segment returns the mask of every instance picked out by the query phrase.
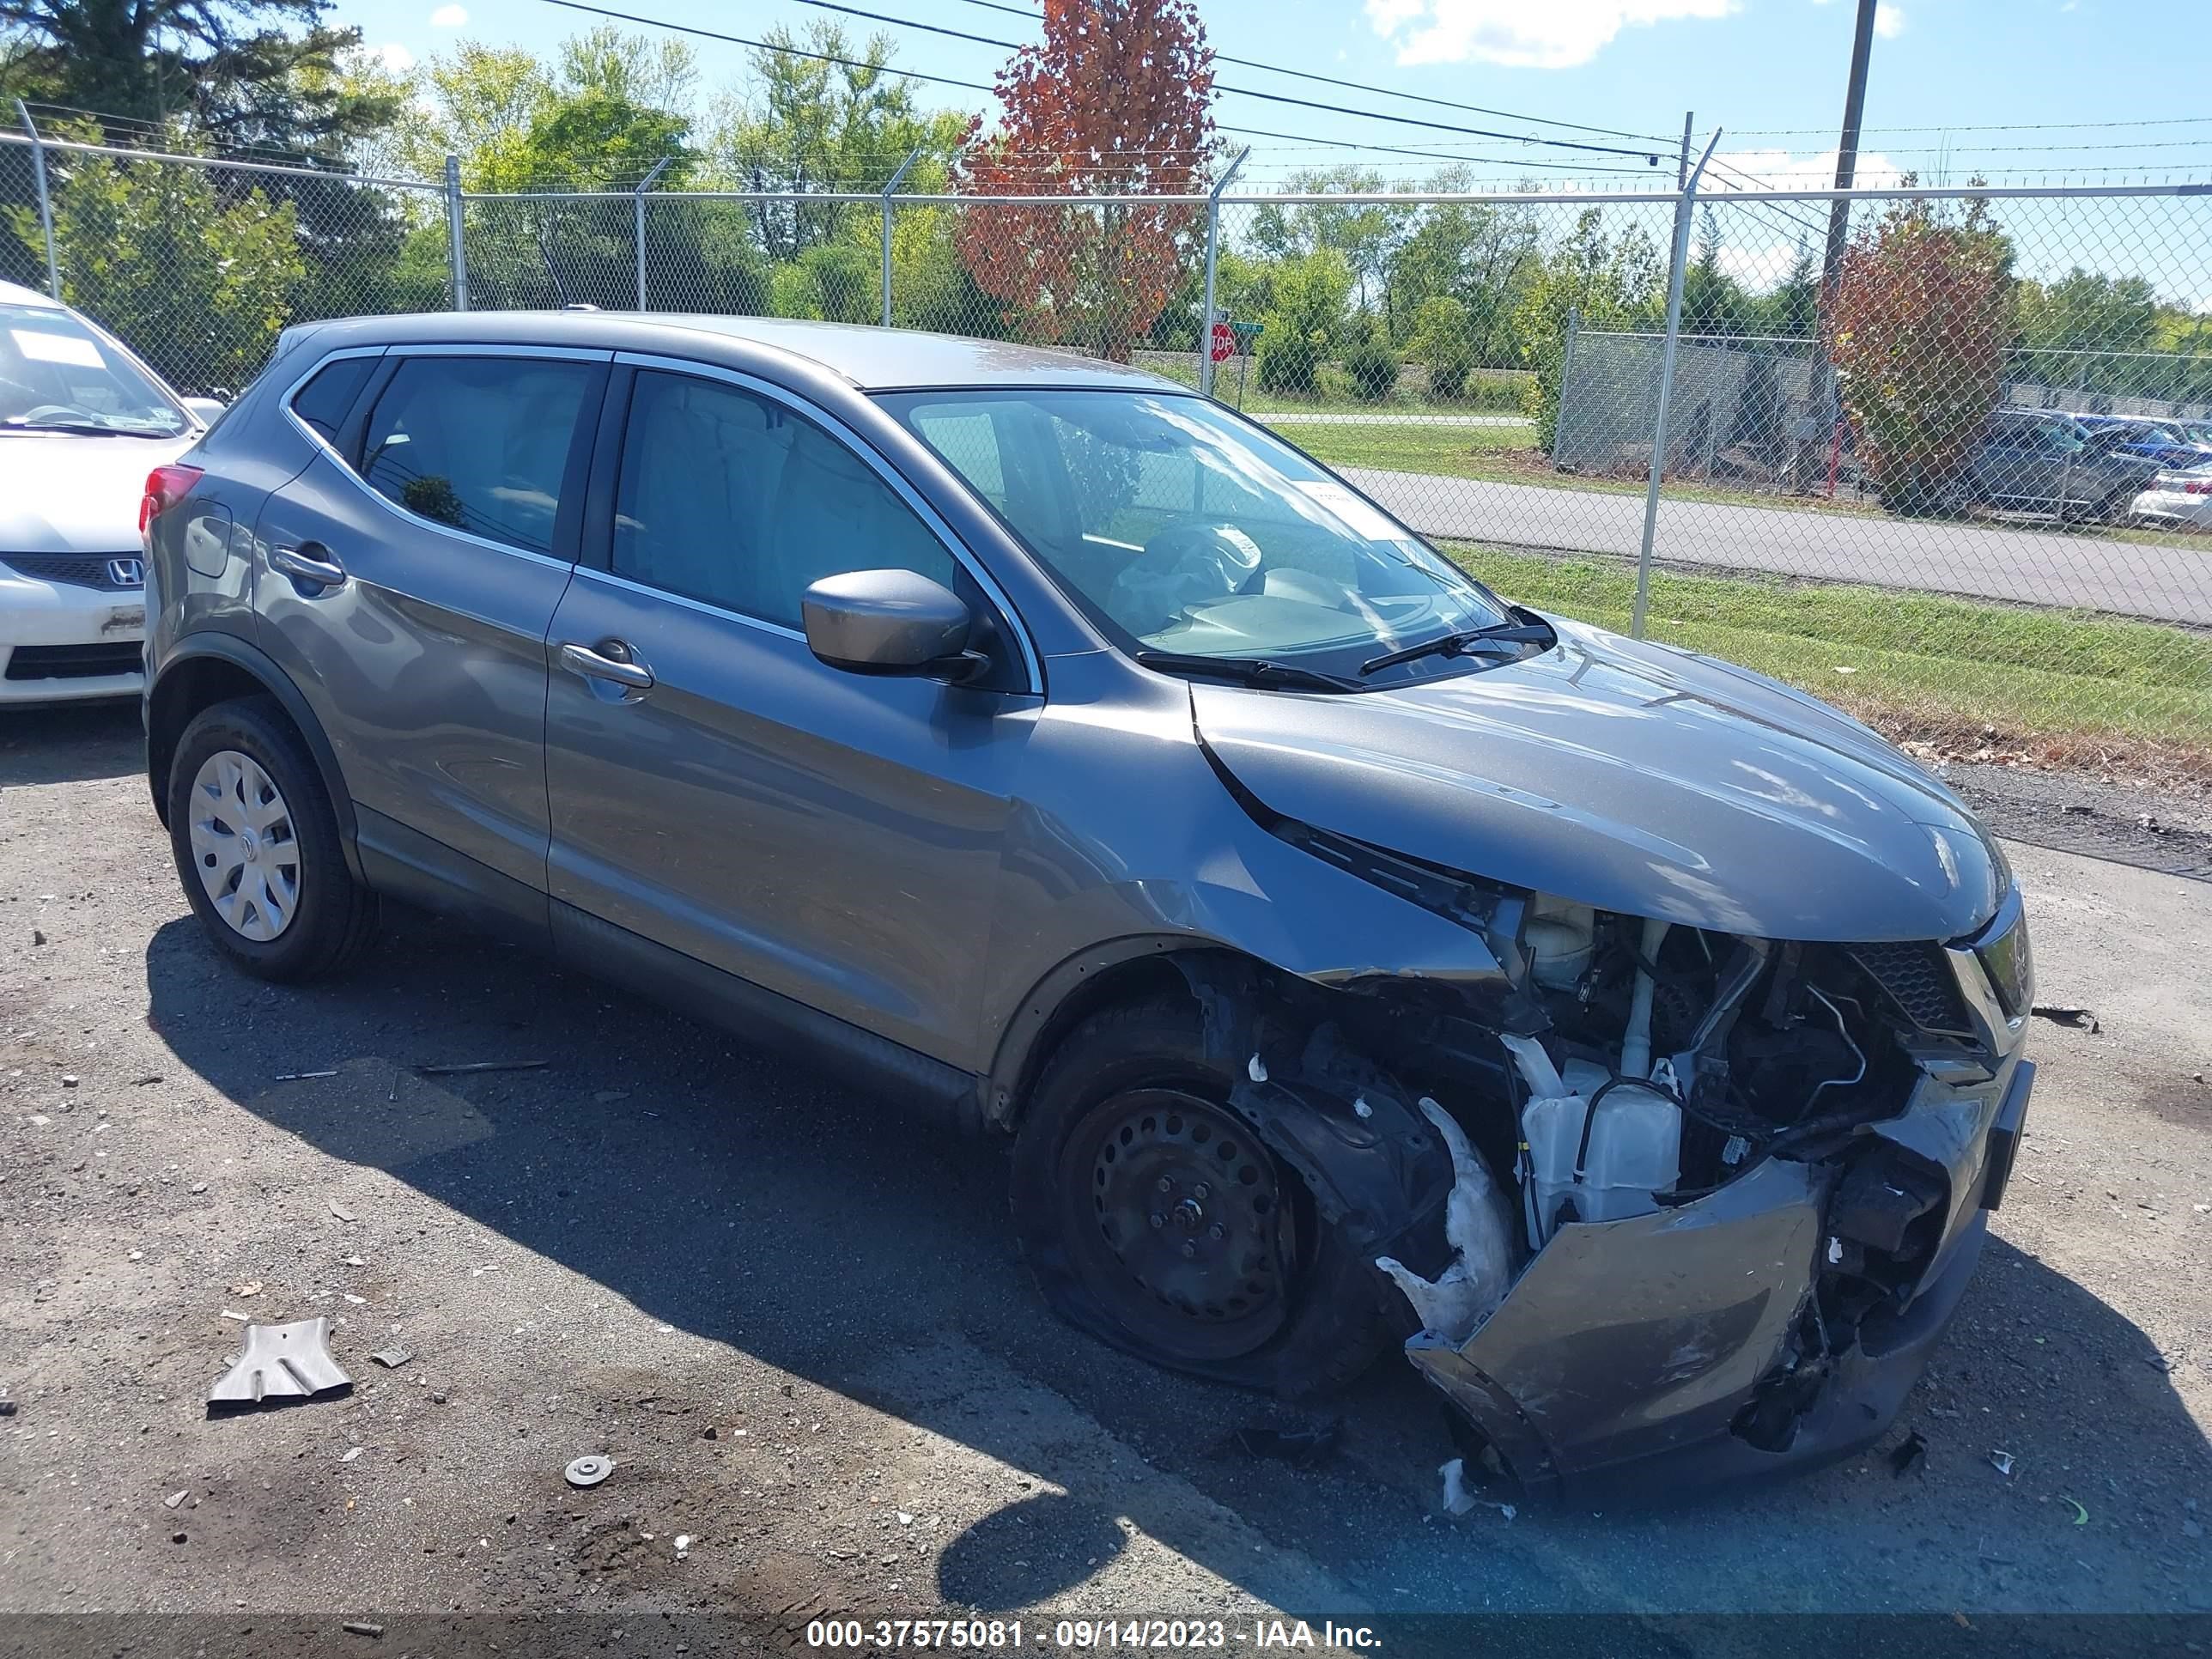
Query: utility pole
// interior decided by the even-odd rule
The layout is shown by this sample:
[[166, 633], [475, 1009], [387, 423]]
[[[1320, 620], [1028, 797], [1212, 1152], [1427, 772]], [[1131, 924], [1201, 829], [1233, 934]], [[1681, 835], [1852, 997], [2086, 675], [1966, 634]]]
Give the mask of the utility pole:
[[1689, 173], [1694, 112], [1687, 112], [1685, 118], [1679, 155], [1677, 188], [1679, 192], [1686, 187]]
[[[1838, 192], [1853, 188], [1877, 0], [1858, 0], [1834, 185]], [[1798, 493], [1810, 494], [1820, 442], [1824, 439], [1832, 447], [1841, 441], [1833, 368], [1824, 349], [1817, 355], [1808, 424], [1815, 421], [1832, 429], [1798, 446], [1796, 466]], [[1840, 195], [1832, 202], [1818, 299], [1820, 309], [1825, 313], [1834, 301], [1847, 241], [1849, 204]]]
[[[1876, 10], [1876, 0], [1858, 0], [1855, 32], [1834, 183], [1837, 191], [1850, 190], [1854, 185], [1856, 153], [1860, 140], [1868, 69]], [[1839, 276], [1848, 226], [1848, 203], [1839, 199], [1832, 202], [1822, 274], [1822, 293], [1826, 295]]]

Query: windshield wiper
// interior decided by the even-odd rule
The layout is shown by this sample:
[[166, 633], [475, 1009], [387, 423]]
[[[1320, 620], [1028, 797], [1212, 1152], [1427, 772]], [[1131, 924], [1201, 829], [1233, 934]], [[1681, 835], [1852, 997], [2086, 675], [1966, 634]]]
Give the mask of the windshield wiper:
[[1134, 659], [1142, 665], [1165, 672], [1212, 676], [1237, 680], [1255, 687], [1339, 692], [1364, 690], [1358, 681], [1309, 668], [1258, 658], [1210, 656], [1148, 650], [1137, 653]]
[[0, 427], [11, 431], [57, 433], [72, 435], [106, 435], [164, 439], [179, 434], [140, 428], [124, 428], [89, 422], [58, 421], [27, 421], [20, 416], [0, 420]]
[[1362, 664], [1358, 672], [1364, 678], [1385, 668], [1435, 655], [1454, 657], [1478, 649], [1486, 644], [1506, 646], [1532, 642], [1549, 647], [1557, 638], [1553, 629], [1544, 623], [1501, 623], [1474, 629], [1457, 632], [1376, 657]]

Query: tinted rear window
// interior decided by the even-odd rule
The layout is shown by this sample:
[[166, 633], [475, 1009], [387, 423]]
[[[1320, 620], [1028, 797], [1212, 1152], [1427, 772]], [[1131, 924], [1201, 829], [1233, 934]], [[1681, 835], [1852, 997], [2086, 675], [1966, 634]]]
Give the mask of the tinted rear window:
[[580, 410], [599, 368], [587, 362], [508, 357], [425, 356], [404, 360], [380, 395], [366, 434], [362, 475], [379, 492], [419, 517], [535, 553], [550, 552], [563, 477]]
[[337, 443], [337, 434], [357, 396], [376, 367], [378, 359], [373, 356], [336, 359], [320, 368], [295, 394], [291, 405], [299, 417], [331, 443]]

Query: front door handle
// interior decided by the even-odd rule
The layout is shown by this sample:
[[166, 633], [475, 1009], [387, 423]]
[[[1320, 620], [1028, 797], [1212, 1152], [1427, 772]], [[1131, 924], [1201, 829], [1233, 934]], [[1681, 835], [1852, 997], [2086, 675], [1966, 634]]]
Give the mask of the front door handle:
[[[647, 690], [656, 684], [647, 666], [633, 660], [619, 659], [580, 642], [568, 641], [558, 646], [558, 659], [563, 669], [585, 678], [611, 682], [633, 690]], [[609, 648], [627, 651], [618, 641], [605, 641]]]
[[[302, 548], [271, 547], [267, 556], [270, 568], [297, 581], [311, 583], [325, 588], [341, 586], [347, 580], [347, 573], [333, 558], [314, 556]], [[327, 550], [309, 543], [321, 553], [327, 554]]]

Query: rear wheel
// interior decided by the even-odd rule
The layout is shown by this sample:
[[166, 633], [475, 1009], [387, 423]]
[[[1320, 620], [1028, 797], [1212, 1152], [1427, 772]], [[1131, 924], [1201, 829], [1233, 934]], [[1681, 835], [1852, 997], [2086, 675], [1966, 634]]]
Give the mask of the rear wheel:
[[189, 902], [218, 950], [249, 973], [275, 981], [300, 981], [330, 975], [349, 967], [374, 936], [375, 896], [355, 879], [345, 860], [335, 811], [314, 762], [277, 704], [258, 697], [220, 703], [204, 710], [184, 728], [171, 760], [168, 805], [173, 854]]
[[1109, 1010], [1082, 1024], [1058, 1048], [1035, 1090], [1015, 1144], [1013, 1214], [1023, 1249], [1055, 1313], [1110, 1344], [1165, 1367], [1287, 1395], [1316, 1393], [1346, 1383], [1370, 1364], [1389, 1340], [1380, 1279], [1332, 1225], [1322, 1221], [1300, 1177], [1268, 1151], [1225, 1099], [1238, 1079], [1203, 1052], [1195, 1012], [1170, 1000]]

